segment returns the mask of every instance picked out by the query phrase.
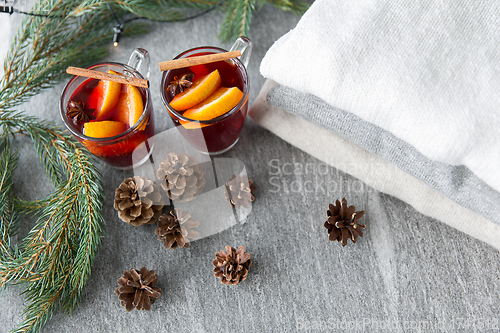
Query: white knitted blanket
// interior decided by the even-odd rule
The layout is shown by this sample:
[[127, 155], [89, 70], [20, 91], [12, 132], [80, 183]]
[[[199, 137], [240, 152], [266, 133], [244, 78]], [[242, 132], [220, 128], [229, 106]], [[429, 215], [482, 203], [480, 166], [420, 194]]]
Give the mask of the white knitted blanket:
[[473, 1], [454, 1], [358, 0], [354, 1], [332, 0], [316, 0], [294, 29], [277, 41], [267, 53], [261, 64], [261, 74], [283, 85], [317, 96], [333, 106], [353, 113], [361, 118], [378, 126], [410, 144], [430, 159], [453, 165], [464, 165], [495, 190], [500, 191], [500, 30], [498, 26], [500, 3], [495, 0]]

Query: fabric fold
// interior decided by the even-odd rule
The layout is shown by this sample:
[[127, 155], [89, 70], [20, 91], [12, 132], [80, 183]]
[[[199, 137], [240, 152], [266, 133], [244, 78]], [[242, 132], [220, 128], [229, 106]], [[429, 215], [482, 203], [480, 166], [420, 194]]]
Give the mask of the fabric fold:
[[279, 85], [272, 88], [267, 95], [267, 100], [271, 106], [275, 106], [285, 110], [319, 126], [336, 133], [350, 142], [382, 158], [432, 188], [440, 192], [453, 201], [500, 225], [500, 194], [485, 183], [464, 166], [455, 166], [431, 160], [422, 154], [415, 148], [391, 133], [350, 113], [331, 106], [314, 95], [303, 93], [290, 88]]
[[[286, 141], [308, 153], [316, 158], [337, 168], [342, 171], [352, 175], [377, 190], [391, 195], [408, 203], [422, 213], [445, 223], [500, 250], [500, 226], [451, 200], [447, 196], [432, 188], [386, 160], [356, 145], [330, 130], [324, 128], [275, 106], [271, 106], [267, 101], [267, 97], [269, 90], [278, 84], [271, 80], [267, 80], [249, 111], [249, 115], [256, 123], [272, 132]], [[376, 168], [350, 168], [355, 164], [376, 165]]]
[[316, 0], [301, 19], [296, 27], [273, 44], [261, 63], [261, 75], [292, 89], [317, 96], [330, 105], [354, 114], [363, 120], [379, 127], [412, 146], [430, 160], [451, 165], [463, 165], [490, 187], [500, 192], [500, 62], [500, 31], [497, 27], [500, 4], [494, 0], [475, 2], [412, 2], [400, 0], [362, 0], [349, 2], [338, 0]]

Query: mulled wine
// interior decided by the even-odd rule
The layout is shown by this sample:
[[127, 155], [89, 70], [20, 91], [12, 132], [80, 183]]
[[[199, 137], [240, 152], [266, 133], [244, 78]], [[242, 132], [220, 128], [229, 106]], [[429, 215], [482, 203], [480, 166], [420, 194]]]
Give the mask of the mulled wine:
[[[92, 154], [114, 167], [124, 169], [129, 168], [149, 155], [151, 149], [147, 140], [154, 135], [154, 116], [152, 105], [148, 100], [148, 90], [130, 85], [95, 79], [86, 79], [75, 88], [66, 105], [65, 122], [68, 127]], [[111, 70], [110, 73], [122, 75]]]
[[[163, 75], [161, 88], [163, 101], [175, 125], [181, 133], [197, 150], [211, 154], [218, 154], [229, 150], [237, 141], [243, 127], [248, 108], [248, 95], [249, 85], [245, 66], [237, 59], [226, 60], [167, 71]], [[217, 53], [225, 50], [205, 47], [185, 52], [181, 57], [191, 57]], [[187, 83], [186, 79], [191, 79], [192, 85]]]

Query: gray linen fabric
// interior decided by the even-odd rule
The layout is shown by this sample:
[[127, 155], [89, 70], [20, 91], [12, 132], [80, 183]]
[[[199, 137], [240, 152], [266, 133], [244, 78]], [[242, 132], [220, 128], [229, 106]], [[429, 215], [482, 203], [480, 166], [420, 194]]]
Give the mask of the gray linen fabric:
[[430, 160], [411, 145], [377, 126], [368, 122], [349, 112], [333, 107], [314, 95], [303, 93], [282, 85], [278, 85], [269, 91], [267, 98], [269, 104], [286, 110], [318, 125], [333, 131], [353, 143], [387, 160], [416, 178], [445, 195], [455, 202], [475, 212], [500, 225], [500, 194], [477, 177], [465, 166], [455, 166]]

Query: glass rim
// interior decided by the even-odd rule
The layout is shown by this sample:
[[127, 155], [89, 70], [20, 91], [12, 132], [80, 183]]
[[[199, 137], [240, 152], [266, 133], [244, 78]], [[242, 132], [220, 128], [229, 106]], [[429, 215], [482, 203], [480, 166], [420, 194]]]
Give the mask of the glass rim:
[[[246, 79], [245, 85], [246, 89], [244, 89], [243, 96], [237, 105], [231, 109], [231, 110], [220, 116], [209, 120], [196, 120], [185, 117], [177, 111], [173, 109], [167, 101], [165, 95], [165, 85], [166, 79], [171, 70], [163, 72], [162, 77], [160, 84], [160, 93], [162, 101], [167, 110], [177, 118], [183, 121], [192, 123], [207, 124], [213, 124], [221, 121], [229, 117], [235, 113], [242, 108], [247, 101], [250, 88], [247, 70], [239, 58], [231, 58], [230, 60], [239, 63], [238, 67], [243, 69], [244, 78]], [[178, 59], [187, 54], [191, 52], [204, 49], [221, 51], [220, 53], [228, 51], [219, 47], [211, 46], [201, 46], [199, 47], [191, 48], [177, 55], [174, 59]]]
[[[65, 112], [66, 108], [63, 97], [66, 95], [67, 91], [71, 85], [79, 76], [73, 76], [70, 81], [66, 84], [62, 92], [59, 105], [60, 115], [66, 128], [75, 136], [80, 139], [88, 141], [97, 142], [103, 144], [112, 144], [129, 135], [130, 133], [134, 133], [142, 124], [145, 119], [149, 109], [150, 99], [151, 98], [149, 88], [141, 88], [146, 90], [146, 100], [142, 114], [136, 123], [125, 131], [117, 135], [111, 137], [97, 138], [88, 136], [74, 129], [73, 124], [67, 117]], [[122, 67], [138, 78], [144, 79], [143, 75], [129, 65], [116, 62], [100, 62], [85, 68], [90, 69], [107, 65], [113, 65]]]

